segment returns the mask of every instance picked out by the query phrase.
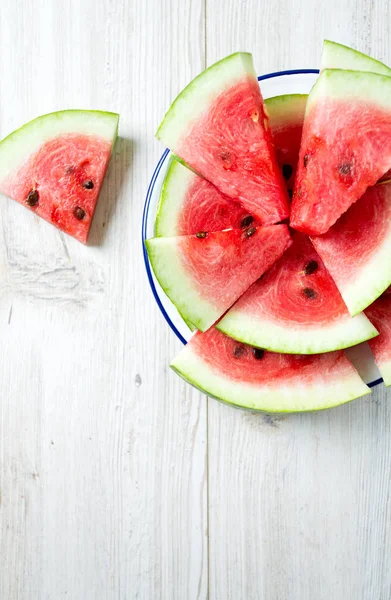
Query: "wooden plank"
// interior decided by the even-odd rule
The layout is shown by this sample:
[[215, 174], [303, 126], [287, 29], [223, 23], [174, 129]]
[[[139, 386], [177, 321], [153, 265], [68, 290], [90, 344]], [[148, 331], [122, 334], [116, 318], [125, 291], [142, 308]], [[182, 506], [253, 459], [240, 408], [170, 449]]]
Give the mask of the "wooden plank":
[[4, 1], [0, 16], [0, 54], [2, 58], [0, 132], [2, 136], [39, 114], [66, 107], [93, 107], [121, 112], [120, 135], [93, 226], [92, 245], [86, 248], [37, 219], [17, 204], [1, 198], [0, 229], [0, 326], [3, 356], [0, 366], [0, 597], [5, 599], [168, 598], [205, 598], [207, 593], [206, 432], [206, 400], [168, 373], [168, 361], [180, 346], [159, 313], [148, 287], [141, 255], [140, 232], [143, 201], [150, 176], [162, 149], [152, 135], [175, 93], [204, 66], [204, 10], [202, 1], [163, 0], [156, 2], [74, 0], [58, 4], [40, 0]]
[[[273, 417], [247, 413], [210, 401], [208, 427], [209, 451], [209, 523], [210, 599], [239, 598], [263, 600], [328, 600], [387, 599], [391, 595], [390, 510], [390, 394], [379, 386], [370, 397], [331, 411], [313, 415]], [[389, 4], [384, 0], [375, 3], [345, 0], [317, 3], [308, 0], [265, 2], [246, 0], [240, 3], [229, 0], [223, 4], [207, 1], [207, 64], [241, 48], [253, 52], [258, 72], [263, 73], [292, 68], [318, 67], [323, 37], [352, 45], [391, 64], [391, 51], [387, 25], [390, 15]]]

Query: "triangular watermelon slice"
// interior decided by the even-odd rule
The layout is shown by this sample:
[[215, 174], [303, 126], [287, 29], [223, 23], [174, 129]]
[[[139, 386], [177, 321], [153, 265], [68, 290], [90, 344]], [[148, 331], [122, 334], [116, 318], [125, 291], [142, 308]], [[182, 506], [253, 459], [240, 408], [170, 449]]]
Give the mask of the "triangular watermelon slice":
[[86, 242], [101, 187], [108, 164], [113, 146], [117, 137], [119, 115], [107, 112], [82, 110], [66, 110], [45, 115], [28, 123], [5, 138], [0, 144], [0, 192], [19, 202], [55, 226], [84, 243]]
[[308, 234], [317, 235], [325, 233], [348, 208], [361, 197], [368, 187], [375, 184], [391, 166], [391, 78], [373, 73], [325, 69], [319, 77], [308, 98], [291, 214], [291, 226]]
[[272, 224], [283, 220], [289, 216], [288, 198], [276, 159], [268, 118], [260, 91], [251, 55], [247, 53], [236, 53], [215, 64], [199, 75], [184, 89], [171, 106], [156, 134], [167, 146], [193, 169], [216, 186], [221, 192], [237, 201], [262, 224]]
[[369, 345], [373, 354], [377, 366], [382, 376], [386, 386], [391, 386], [391, 287], [383, 295], [367, 308], [365, 312], [380, 332], [379, 336], [375, 339], [369, 341]]
[[381, 62], [352, 48], [346, 46], [329, 40], [324, 40], [321, 62], [321, 71], [328, 69], [341, 69], [359, 71], [366, 71], [380, 74], [381, 75], [391, 76], [391, 69]]
[[321, 410], [336, 406], [370, 393], [369, 389], [360, 378], [357, 372], [342, 351], [311, 356], [278, 354], [256, 350], [237, 342], [212, 327], [205, 333], [196, 333], [182, 351], [171, 363], [172, 369], [189, 383], [212, 397], [225, 402], [250, 409], [271, 412], [289, 412]]
[[291, 239], [286, 224], [261, 227], [250, 227], [244, 230], [231, 230], [214, 233], [199, 232], [195, 235], [170, 238], [156, 238], [147, 240], [146, 245], [153, 270], [162, 288], [184, 318], [202, 331], [208, 329], [237, 299], [240, 295], [276, 261], [291, 244]]
[[212, 184], [189, 169], [174, 158], [170, 163], [161, 191], [155, 225], [155, 236], [160, 237], [169, 237], [194, 234], [200, 231], [214, 232], [230, 228], [241, 228], [243, 222], [244, 227], [254, 223], [254, 219], [240, 204], [236, 203], [229, 197], [223, 194]]
[[355, 316], [366, 308], [387, 289], [391, 282], [391, 184], [383, 184], [369, 188], [365, 194], [344, 214], [326, 234], [316, 237], [312, 237], [312, 241], [317, 251], [335, 282], [350, 313]]
[[332, 279], [308, 238], [297, 232], [293, 236], [293, 244], [274, 266], [244, 294], [222, 319], [217, 326], [219, 330], [236, 339], [248, 344], [277, 352], [301, 354], [315, 354], [350, 347], [379, 334], [364, 314], [351, 317]]

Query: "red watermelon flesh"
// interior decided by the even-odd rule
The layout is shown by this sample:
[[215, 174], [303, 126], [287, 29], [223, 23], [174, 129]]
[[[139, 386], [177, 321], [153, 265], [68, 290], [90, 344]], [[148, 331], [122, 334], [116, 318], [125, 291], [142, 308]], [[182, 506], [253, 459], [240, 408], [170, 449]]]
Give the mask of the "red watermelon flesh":
[[251, 286], [221, 320], [217, 326], [220, 330], [236, 339], [249, 344], [276, 352], [304, 354], [312, 354], [345, 348], [359, 343], [377, 335], [376, 330], [362, 314], [352, 319], [336, 286], [308, 238], [296, 231], [292, 237], [293, 241], [292, 245], [264, 276]]
[[379, 331], [379, 336], [368, 342], [374, 357], [377, 366], [387, 386], [391, 385], [391, 287], [386, 292], [367, 308], [365, 312], [371, 321]]
[[240, 202], [245, 209], [256, 216], [261, 224], [271, 224], [288, 218], [289, 212], [284, 185], [274, 152], [271, 132], [257, 81], [244, 80], [218, 97], [211, 108], [190, 130], [180, 141], [177, 152], [189, 165], [219, 188], [221, 192]]
[[352, 365], [341, 351], [311, 356], [273, 353], [254, 349], [249, 346], [239, 343], [212, 327], [203, 334], [197, 332], [184, 349], [171, 363], [171, 367], [186, 380], [209, 395], [221, 400], [244, 407], [272, 412], [289, 412], [327, 408], [353, 399], [369, 392]]
[[309, 97], [307, 105], [291, 214], [291, 226], [307, 234], [316, 235], [325, 233], [348, 208], [362, 196], [368, 187], [374, 185], [391, 166], [391, 104], [387, 106], [387, 97], [391, 95], [391, 78], [371, 73], [363, 73], [350, 71], [326, 70], [320, 76]]
[[384, 184], [372, 187], [343, 215], [327, 233], [321, 236], [312, 237], [312, 241], [317, 251], [335, 282], [351, 314], [357, 314], [371, 304], [391, 283], [391, 184]]
[[1, 192], [18, 201], [49, 222], [85, 244], [87, 240], [98, 197], [111, 154], [111, 144], [106, 140], [93, 135], [72, 134], [70, 133], [45, 142], [17, 171], [0, 183]]

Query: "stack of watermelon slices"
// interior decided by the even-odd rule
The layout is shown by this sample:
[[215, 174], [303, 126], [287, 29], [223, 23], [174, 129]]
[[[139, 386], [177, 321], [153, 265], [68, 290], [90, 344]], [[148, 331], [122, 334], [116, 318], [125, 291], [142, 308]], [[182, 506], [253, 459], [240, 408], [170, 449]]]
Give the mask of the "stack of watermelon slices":
[[148, 256], [160, 285], [192, 329], [199, 330], [170, 365], [180, 376], [212, 397], [239, 406], [272, 412], [293, 412], [329, 408], [354, 399], [370, 392], [342, 350], [367, 340], [386, 384], [391, 384], [391, 304], [391, 216], [391, 126], [391, 70], [378, 61], [342, 45], [325, 41], [320, 75], [309, 96], [291, 95], [263, 100], [250, 54], [233, 54], [201, 73], [174, 101], [156, 134], [172, 151], [171, 162], [162, 189], [155, 225], [156, 237], [147, 241]]

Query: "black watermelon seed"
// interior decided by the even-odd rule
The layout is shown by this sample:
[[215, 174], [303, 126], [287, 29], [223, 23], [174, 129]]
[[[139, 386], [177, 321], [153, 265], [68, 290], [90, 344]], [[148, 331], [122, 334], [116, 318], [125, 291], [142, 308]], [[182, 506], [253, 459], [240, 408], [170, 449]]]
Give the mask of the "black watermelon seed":
[[309, 154], [305, 154], [303, 158], [303, 161], [304, 167], [308, 167], [307, 166], [309, 159]]
[[290, 188], [289, 187], [288, 192], [289, 197], [292, 201], [293, 192], [294, 191]]
[[233, 355], [235, 358], [239, 358], [243, 355], [245, 350], [243, 346], [235, 346], [235, 348], [233, 350]]
[[246, 228], [253, 223], [254, 217], [250, 215], [244, 217], [241, 222], [241, 228]]
[[93, 189], [94, 187], [94, 182], [91, 180], [86, 180], [88, 181], [84, 181], [82, 185], [83, 185], [83, 188], [88, 189]]
[[85, 216], [86, 213], [85, 213], [84, 209], [78, 206], [77, 205], [74, 209], [73, 213], [75, 217], [79, 220], [83, 220]]
[[244, 231], [244, 236], [245, 238], [249, 238], [255, 234], [257, 229], [255, 228], [257, 227], [250, 227]]
[[37, 190], [36, 189], [32, 189], [29, 193], [26, 199], [26, 204], [31, 207], [34, 207], [38, 205], [39, 199], [39, 194]]
[[305, 267], [304, 272], [306, 275], [310, 275], [314, 273], [315, 273], [318, 268], [318, 263], [317, 261], [312, 259], [307, 263]]
[[352, 164], [347, 162], [346, 163], [342, 163], [339, 167], [339, 172], [343, 175], [349, 175], [351, 172], [352, 168]]
[[291, 177], [293, 170], [292, 166], [288, 164], [284, 164], [282, 168], [283, 177], [287, 180]]
[[316, 298], [318, 294], [317, 293], [314, 289], [307, 287], [303, 289], [303, 294], [309, 299], [314, 299]]
[[265, 351], [262, 349], [258, 348], [254, 348], [253, 350], [254, 358], [258, 360], [260, 360], [264, 358]]
[[207, 232], [201, 231], [196, 233], [196, 237], [199, 239], [203, 239], [207, 237]]

